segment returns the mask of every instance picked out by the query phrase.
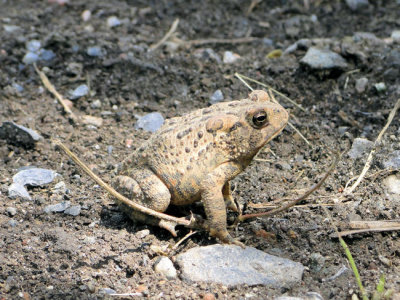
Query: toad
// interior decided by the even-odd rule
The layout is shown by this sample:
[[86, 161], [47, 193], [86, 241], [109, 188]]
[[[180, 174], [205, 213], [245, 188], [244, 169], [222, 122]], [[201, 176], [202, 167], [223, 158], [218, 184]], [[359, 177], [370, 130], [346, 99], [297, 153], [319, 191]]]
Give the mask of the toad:
[[[122, 162], [118, 176], [114, 178], [113, 185], [115, 189], [128, 198], [144, 206], [159, 212], [164, 212], [170, 204], [175, 205], [187, 205], [200, 200], [204, 207], [206, 218], [205, 223], [210, 235], [217, 238], [224, 243], [242, 244], [230, 236], [227, 230], [226, 208], [238, 211], [231, 194], [230, 181], [247, 167], [263, 146], [279, 134], [288, 123], [288, 112], [280, 105], [272, 102], [268, 94], [260, 89], [251, 93], [248, 98], [242, 100], [218, 103], [206, 108], [200, 109], [183, 116], [170, 119], [140, 147]], [[175, 235], [175, 230], [167, 222], [137, 211], [129, 211], [129, 215], [135, 220], [165, 228]]]

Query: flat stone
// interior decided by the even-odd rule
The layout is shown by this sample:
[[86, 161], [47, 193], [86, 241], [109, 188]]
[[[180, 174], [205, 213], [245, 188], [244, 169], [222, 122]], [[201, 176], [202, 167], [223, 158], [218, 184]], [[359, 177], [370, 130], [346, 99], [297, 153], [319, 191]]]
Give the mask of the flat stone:
[[251, 286], [258, 285], [262, 285], [274, 287], [288, 287], [301, 282], [304, 267], [301, 263], [294, 262], [288, 259], [276, 257], [251, 247], [242, 248], [234, 245], [212, 245], [210, 246], [193, 248], [182, 254], [178, 255], [176, 261], [180, 267], [182, 272], [182, 276], [184, 280], [216, 283], [231, 287], [245, 284]]
[[68, 208], [70, 207], [70, 201], [66, 201], [52, 205], [48, 205], [44, 208], [44, 212], [46, 213], [57, 212], [63, 212]]
[[22, 146], [25, 148], [33, 148], [36, 142], [42, 139], [42, 136], [35, 131], [10, 121], [2, 122], [2, 126], [0, 126], [0, 139], [5, 139], [10, 144], [18, 146]]
[[176, 278], [177, 276], [177, 272], [173, 265], [172, 261], [167, 257], [160, 257], [162, 258], [158, 259], [154, 266], [155, 271], [164, 275], [167, 279], [171, 280]]
[[136, 116], [138, 119], [134, 127], [136, 129], [142, 129], [147, 131], [154, 132], [158, 130], [163, 124], [164, 123], [164, 119], [162, 115], [158, 112], [152, 112], [154, 113], [150, 113], [143, 116]]
[[397, 151], [394, 151], [388, 155], [388, 159], [383, 162], [384, 167], [387, 168], [399, 169], [400, 167], [400, 150], [395, 150]]
[[368, 83], [368, 79], [366, 77], [362, 77], [362, 78], [357, 79], [355, 85], [356, 90], [359, 94], [363, 93], [366, 89]]
[[57, 173], [55, 171], [41, 168], [38, 168], [34, 167], [36, 168], [31, 168], [22, 170], [17, 173], [17, 174], [13, 176], [13, 182], [16, 183], [23, 185], [38, 186], [46, 185], [47, 184], [51, 183], [54, 179]]
[[21, 198], [24, 200], [32, 200], [28, 192], [24, 186], [18, 183], [12, 183], [8, 188], [8, 196], [10, 199]]
[[355, 159], [359, 158], [363, 156], [369, 151], [372, 149], [374, 143], [364, 138], [355, 138], [353, 142], [352, 147], [348, 153], [349, 157], [353, 159]]
[[395, 175], [391, 175], [389, 176], [383, 180], [383, 182], [387, 189], [389, 193], [400, 195], [400, 177], [399, 177]]
[[224, 100], [224, 97], [222, 92], [219, 88], [218, 90], [216, 90], [210, 98], [210, 104], [214, 104], [220, 102]]
[[80, 85], [71, 92], [69, 98], [72, 100], [74, 100], [82, 97], [88, 95], [89, 91], [89, 89], [87, 85], [85, 84], [81, 84], [83, 85]]
[[348, 64], [343, 57], [336, 53], [326, 49], [320, 49], [313, 47], [308, 49], [306, 55], [299, 62], [315, 70], [329, 70], [333, 69], [344, 70], [348, 68]]
[[81, 206], [80, 205], [77, 205], [69, 207], [68, 208], [64, 210], [64, 214], [70, 215], [73, 216], [77, 216], [79, 215], [81, 210]]

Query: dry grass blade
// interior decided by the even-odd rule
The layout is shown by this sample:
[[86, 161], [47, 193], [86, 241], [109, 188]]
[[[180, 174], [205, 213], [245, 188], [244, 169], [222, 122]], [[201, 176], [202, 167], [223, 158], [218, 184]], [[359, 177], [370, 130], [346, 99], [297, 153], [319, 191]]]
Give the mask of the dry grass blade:
[[387, 122], [379, 134], [377, 138], [374, 143], [373, 147], [370, 153], [369, 154], [364, 167], [361, 173], [355, 183], [349, 188], [344, 191], [344, 195], [348, 195], [352, 193], [360, 183], [363, 179], [371, 166], [374, 155], [376, 151], [376, 149], [380, 142], [384, 134], [390, 125], [396, 113], [400, 106], [400, 99], [398, 99], [395, 105], [389, 114]]
[[44, 73], [37, 68], [36, 64], [34, 64], [34, 67], [40, 78], [43, 84], [49, 92], [53, 94], [57, 99], [61, 105], [62, 105], [64, 110], [72, 119], [76, 121], [77, 117], [75, 115], [66, 104], [65, 102], [66, 102], [62, 95], [58, 93], [58, 92]]
[[393, 227], [389, 227], [381, 228], [380, 227], [374, 228], [358, 229], [352, 230], [348, 230], [342, 231], [337, 233], [337, 237], [341, 237], [350, 235], [354, 234], [372, 232], [377, 232], [392, 231], [396, 231], [400, 230], [400, 226], [391, 226]]
[[385, 221], [350, 221], [348, 225], [352, 229], [366, 229], [385, 228], [400, 227], [400, 220], [389, 220]]
[[294, 206], [305, 199], [315, 191], [321, 187], [321, 186], [329, 176], [336, 166], [339, 161], [340, 157], [339, 153], [335, 153], [335, 158], [330, 167], [326, 173], [320, 181], [308, 190], [305, 194], [298, 198], [288, 202], [288, 203], [279, 207], [266, 212], [250, 214], [243, 215], [239, 215], [237, 219], [237, 222], [243, 221], [251, 218], [262, 217], [273, 215], [283, 211], [285, 211]]
[[179, 22], [179, 18], [175, 19], [171, 26], [169, 30], [160, 41], [154, 44], [153, 44], [149, 47], [150, 51], [153, 51], [159, 47], [168, 40], [171, 36], [176, 30], [178, 26]]
[[204, 39], [192, 40], [184, 42], [185, 45], [192, 46], [196, 46], [208, 44], [232, 44], [249, 43], [259, 39], [260, 38], [254, 37], [243, 37], [245, 38], [227, 39], [219, 39], [215, 38], [209, 39]]

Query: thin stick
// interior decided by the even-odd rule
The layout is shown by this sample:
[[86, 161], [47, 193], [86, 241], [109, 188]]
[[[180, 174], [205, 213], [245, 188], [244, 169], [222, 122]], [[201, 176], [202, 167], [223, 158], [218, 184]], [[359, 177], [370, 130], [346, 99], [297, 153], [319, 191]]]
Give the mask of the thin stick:
[[178, 26], [179, 22], [179, 18], [175, 19], [171, 26], [169, 30], [160, 41], [154, 44], [153, 44], [149, 47], [151, 51], [153, 51], [159, 47], [167, 41], [170, 37], [176, 30]]
[[75, 115], [66, 104], [64, 99], [62, 95], [58, 93], [58, 92], [49, 80], [45, 73], [44, 73], [37, 68], [36, 64], [34, 64], [34, 67], [40, 78], [43, 84], [47, 89], [47, 90], [55, 96], [59, 102], [63, 107], [64, 111], [69, 114], [69, 115], [73, 120], [77, 120], [77, 118]]
[[271, 90], [275, 93], [288, 101], [298, 108], [305, 112], [306, 111], [302, 106], [298, 104], [293, 100], [288, 97], [282, 93], [278, 91], [270, 86], [257, 80], [251, 78], [236, 72], [235, 75], [237, 78], [241, 77], [244, 79], [251, 81], [260, 85], [266, 88]]
[[61, 148], [76, 164], [98, 184], [106, 190], [113, 196], [118, 199], [119, 202], [126, 205], [136, 211], [140, 211], [141, 212], [157, 218], [173, 222], [181, 225], [190, 226], [191, 222], [187, 220], [181, 218], [177, 218], [163, 213], [158, 212], [136, 203], [130, 200], [119, 193], [111, 187], [89, 169], [86, 165], [59, 140], [52, 140], [55, 144]]
[[195, 234], [196, 233], [198, 232], [196, 231], [192, 231], [192, 230], [187, 234], [174, 245], [172, 249], [173, 250], [177, 249], [180, 244], [191, 236]]
[[254, 37], [243, 37], [245, 38], [227, 39], [220, 39], [216, 38], [206, 39], [190, 40], [183, 43], [186, 45], [191, 46], [196, 46], [208, 44], [231, 44], [248, 43], [252, 42], [259, 39], [260, 38]]
[[298, 198], [291, 201], [284, 205], [280, 207], [266, 212], [258, 213], [243, 215], [239, 215], [237, 219], [239, 221], [243, 221], [250, 218], [261, 217], [269, 216], [287, 210], [306, 198], [315, 191], [321, 187], [321, 186], [325, 181], [334, 169], [339, 161], [340, 157], [339, 153], [335, 153], [335, 158], [330, 167], [326, 173], [320, 181], [308, 190], [305, 194]]
[[344, 191], [344, 194], [347, 195], [351, 194], [360, 183], [361, 182], [371, 166], [374, 154], [375, 154], [377, 147], [381, 140], [384, 134], [390, 125], [396, 113], [400, 106], [400, 99], [398, 99], [398, 100], [393, 108], [390, 113], [386, 124], [381, 131], [375, 141], [372, 149], [368, 156], [367, 160], [363, 169], [360, 175], [357, 180], [349, 189]]
[[345, 236], [359, 233], [374, 232], [394, 231], [396, 231], [400, 230], [400, 226], [392, 226], [394, 227], [390, 227], [378, 228], [380, 227], [374, 228], [369, 228], [352, 230], [348, 230], [342, 231], [337, 233], [337, 237], [341, 237]]
[[400, 227], [400, 221], [398, 220], [388, 220], [386, 221], [350, 221], [349, 223], [349, 227], [353, 229], [368, 229], [381, 228], [385, 228]]
[[[304, 111], [306, 111], [304, 109], [292, 100], [286, 96], [275, 90], [267, 85], [264, 84], [258, 81], [245, 76], [240, 74], [236, 72], [234, 75], [242, 82], [252, 91], [255, 90], [243, 79], [246, 79], [257, 83], [269, 89], [274, 92], [283, 97], [285, 97], [292, 103], [297, 106]], [[288, 122], [288, 125], [305, 141], [310, 147], [311, 145], [311, 144], [304, 136], [292, 123]], [[274, 97], [271, 97], [272, 101], [276, 103], [278, 103], [278, 101], [276, 101]]]

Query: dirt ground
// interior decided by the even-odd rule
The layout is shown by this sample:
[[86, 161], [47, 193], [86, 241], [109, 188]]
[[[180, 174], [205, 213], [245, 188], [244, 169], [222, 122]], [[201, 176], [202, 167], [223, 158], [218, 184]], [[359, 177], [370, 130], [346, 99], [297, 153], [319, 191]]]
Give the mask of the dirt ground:
[[[307, 292], [317, 292], [326, 299], [349, 299], [360, 291], [350, 270], [332, 279], [343, 266], [349, 266], [338, 240], [333, 237], [334, 230], [320, 204], [325, 204], [336, 225], [343, 230], [349, 220], [400, 220], [400, 204], [386, 192], [383, 180], [397, 171], [384, 171], [383, 163], [394, 150], [400, 150], [399, 117], [395, 119], [384, 136], [368, 175], [351, 196], [340, 202], [341, 193], [348, 180], [360, 173], [367, 155], [353, 161], [346, 153], [357, 136], [373, 140], [377, 137], [400, 94], [400, 44], [389, 39], [392, 31], [400, 29], [400, 1], [372, 1], [368, 7], [353, 11], [342, 1], [262, 1], [248, 12], [251, 1], [94, 1], [70, 0], [65, 6], [46, 1], [0, 0], [0, 121], [12, 121], [35, 130], [45, 138], [33, 150], [0, 142], [0, 299], [93, 299], [106, 297], [99, 292], [107, 287], [119, 293], [143, 292], [144, 297], [166, 299], [194, 299], [212, 295], [219, 299], [270, 299], [278, 295], [305, 296]], [[289, 126], [263, 151], [247, 170], [234, 180], [234, 196], [251, 213], [253, 204], [298, 196], [321, 178], [333, 159], [330, 149], [344, 152], [342, 159], [325, 185], [299, 207], [269, 218], [243, 223], [232, 234], [246, 244], [271, 254], [302, 263], [306, 268], [301, 284], [289, 289], [273, 289], [262, 286], [229, 288], [214, 284], [188, 283], [178, 279], [169, 281], [153, 271], [153, 263], [160, 255], [157, 249], [176, 244], [189, 230], [181, 227], [176, 239], [161, 229], [133, 222], [121, 213], [110, 197], [49, 142], [51, 137], [59, 137], [102, 178], [108, 182], [114, 176], [117, 164], [151, 134], [133, 128], [138, 115], [157, 111], [167, 118], [209, 105], [209, 97], [220, 88], [226, 100], [244, 98], [250, 91], [234, 75], [235, 71], [272, 86], [304, 107], [304, 112], [283, 99], [278, 99], [291, 113], [291, 121], [310, 142], [310, 147]], [[386, 276], [386, 287], [400, 293], [400, 239], [397, 231], [355, 234], [345, 238], [358, 266], [363, 284], [370, 293], [374, 291], [381, 274]], [[23, 64], [27, 41], [39, 40], [43, 48], [54, 51], [55, 58], [37, 62], [61, 94], [66, 95], [82, 83], [90, 86], [90, 94], [73, 101], [73, 111], [79, 115], [90, 115], [102, 118], [102, 125], [72, 124], [52, 95], [45, 90], [32, 65]], [[301, 38], [329, 39], [329, 48], [343, 56], [350, 65], [347, 71], [328, 74], [315, 73], [298, 63], [306, 51], [302, 48], [281, 57], [268, 59], [266, 55], [274, 49], [285, 49]], [[54, 170], [61, 175], [49, 186], [29, 190], [34, 201], [7, 198], [7, 191], [17, 170], [24, 166], [35, 166]], [[174, 36], [183, 41], [213, 38], [222, 39], [257, 37], [253, 42], [176, 45], [177, 38], [151, 52], [148, 47], [162, 38], [177, 17], [180, 21]], [[200, 231], [168, 254], [172, 258], [187, 249], [217, 243]], [[43, 207], [65, 201], [83, 207], [78, 216], [43, 212]], [[218, 63], [211, 58], [198, 56], [206, 48], [210, 48], [222, 58], [225, 51], [232, 51], [242, 57], [233, 64]], [[365, 92], [357, 93], [355, 81], [363, 77], [369, 79]], [[52, 189], [57, 181], [65, 182], [68, 191], [60, 193]], [[122, 24], [111, 28], [106, 25], [109, 16], [116, 16]], [[87, 49], [94, 46], [101, 47], [101, 56], [88, 56]], [[356, 32], [369, 32], [379, 38], [353, 38]], [[379, 93], [373, 85], [384, 81], [387, 88]], [[81, 15], [84, 10], [91, 10], [91, 18], [84, 22]], [[14, 30], [5, 30], [4, 24], [20, 26]], [[7, 211], [8, 206], [17, 209], [13, 217]], [[18, 222], [16, 226], [9, 225], [12, 218]]]

